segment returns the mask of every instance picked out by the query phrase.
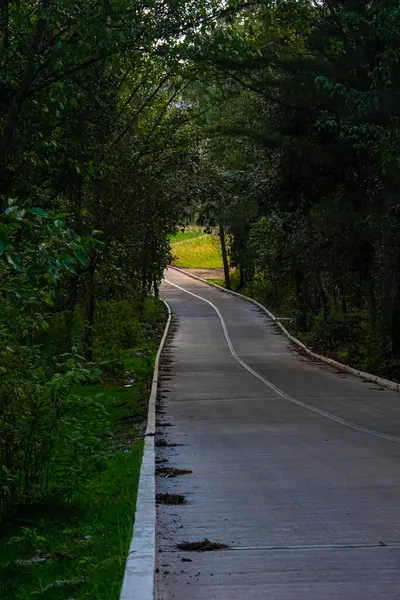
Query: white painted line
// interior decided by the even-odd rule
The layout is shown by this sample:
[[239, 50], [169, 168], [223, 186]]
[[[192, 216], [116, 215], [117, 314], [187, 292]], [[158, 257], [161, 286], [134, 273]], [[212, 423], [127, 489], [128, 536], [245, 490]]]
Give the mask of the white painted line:
[[156, 406], [159, 375], [159, 362], [169, 330], [171, 321], [171, 311], [169, 305], [164, 301], [168, 311], [168, 319], [160, 345], [155, 359], [154, 372], [149, 402], [147, 426], [145, 436], [144, 451], [140, 474], [133, 534], [125, 567], [125, 571], [120, 600], [154, 600], [155, 594], [156, 527], [155, 482], [155, 458]]
[[360, 378], [393, 390], [400, 392], [400, 384], [387, 379], [376, 376], [366, 372], [355, 369], [344, 364], [316, 353], [311, 350], [296, 338], [289, 333], [283, 325], [279, 322], [279, 318], [275, 317], [267, 308], [255, 300], [242, 294], [227, 289], [177, 267], [171, 266], [169, 268], [177, 271], [189, 277], [199, 281], [207, 285], [218, 289], [223, 292], [240, 298], [255, 305], [261, 310], [266, 313], [269, 318], [274, 321], [288, 339], [294, 344], [299, 347], [310, 356], [318, 360], [327, 364], [340, 371], [348, 373]]
[[400, 443], [400, 438], [386, 434], [367, 428], [365, 428], [349, 421], [343, 419], [292, 397], [254, 370], [244, 361], [238, 356], [231, 341], [224, 318], [218, 308], [210, 301], [166, 279], [164, 279], [165, 282], [174, 287], [179, 289], [184, 292], [199, 299], [208, 304], [213, 308], [219, 317], [226, 340], [231, 354], [236, 361], [245, 369], [281, 397], [305, 409], [359, 432], [390, 441]]

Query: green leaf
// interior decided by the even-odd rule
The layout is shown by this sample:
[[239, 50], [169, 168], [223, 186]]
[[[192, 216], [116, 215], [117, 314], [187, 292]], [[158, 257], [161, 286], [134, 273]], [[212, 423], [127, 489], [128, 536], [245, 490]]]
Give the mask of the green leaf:
[[86, 267], [88, 265], [88, 261], [86, 256], [82, 250], [79, 246], [76, 246], [74, 249], [74, 254], [82, 266]]
[[7, 259], [10, 264], [17, 270], [21, 270], [21, 262], [18, 256], [17, 256], [13, 254], [7, 254]]
[[9, 206], [4, 212], [5, 215], [11, 214], [12, 213], [18, 210], [19, 210], [18, 206]]
[[85, 236], [84, 241], [85, 239], [85, 244], [89, 247], [95, 247], [93, 246], [103, 245], [103, 242], [100, 240], [96, 238], [89, 236]]
[[45, 217], [49, 216], [49, 213], [45, 210], [41, 208], [37, 207], [33, 207], [33, 208], [28, 209], [28, 212], [32, 214], [36, 214]]
[[75, 273], [75, 266], [76, 262], [74, 257], [70, 255], [65, 255], [60, 259], [60, 263], [62, 267], [73, 273]]

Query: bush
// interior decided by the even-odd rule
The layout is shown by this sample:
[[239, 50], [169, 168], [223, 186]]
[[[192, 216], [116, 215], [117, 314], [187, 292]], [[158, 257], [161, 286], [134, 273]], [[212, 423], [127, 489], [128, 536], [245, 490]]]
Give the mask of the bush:
[[[42, 356], [39, 349], [34, 347], [19, 347], [10, 352], [2, 351], [2, 383], [0, 397], [0, 459], [2, 467], [0, 471], [0, 519], [20, 504], [37, 502], [43, 494], [51, 494], [53, 489], [57, 489], [59, 493], [70, 493], [71, 479], [67, 474], [74, 471], [74, 485], [80, 486], [77, 467], [83, 452], [76, 452], [77, 445], [93, 444], [93, 440], [82, 434], [76, 420], [76, 412], [82, 409], [77, 406], [77, 399], [72, 393], [74, 386], [85, 381], [91, 381], [98, 376], [97, 372], [89, 367], [80, 356], [64, 356], [58, 372], [48, 378], [46, 366], [40, 366]], [[99, 414], [100, 409], [97, 405], [96, 426], [101, 422]], [[68, 461], [63, 457], [67, 451]]]
[[99, 303], [95, 318], [95, 336], [93, 352], [94, 360], [123, 360], [126, 349], [135, 348], [152, 332], [155, 323], [159, 322], [164, 306], [160, 301], [152, 296], [148, 296], [143, 299], [138, 298], [131, 301], [123, 300]]
[[95, 315], [95, 336], [93, 350], [93, 356], [94, 360], [106, 360], [115, 359], [120, 360], [124, 349], [135, 347], [138, 343], [142, 334], [142, 329], [140, 321], [140, 308], [138, 303], [125, 300], [99, 302]]
[[154, 327], [162, 321], [163, 304], [152, 296], [136, 300], [100, 301], [97, 306], [94, 330], [94, 363], [89, 363], [83, 357], [86, 322], [83, 307], [77, 306], [73, 314], [69, 312], [54, 314], [49, 320], [49, 328], [30, 338], [31, 345], [22, 345], [10, 334], [0, 333], [0, 520], [23, 504], [39, 502], [44, 496], [52, 496], [65, 503], [83, 486], [88, 472], [87, 463], [94, 469], [100, 469], [105, 458], [102, 453], [102, 437], [108, 426], [108, 417], [102, 397], [90, 390], [88, 395], [76, 392], [77, 387], [82, 391], [82, 384], [92, 383], [102, 375], [95, 365], [108, 360], [116, 367], [118, 378], [131, 366], [137, 379], [145, 376], [152, 365], [151, 356], [142, 367], [146, 373], [136, 373], [135, 357], [130, 360], [132, 364], [127, 366], [127, 349], [138, 347], [146, 340], [154, 337]]
[[362, 316], [357, 312], [345, 314], [335, 312], [326, 316], [322, 313], [318, 314], [313, 320], [308, 339], [310, 345], [322, 351], [330, 351], [341, 347], [354, 346], [360, 343], [363, 339]]
[[52, 361], [54, 357], [59, 355], [74, 348], [78, 355], [85, 355], [85, 335], [86, 321], [83, 307], [77, 306], [74, 311], [68, 310], [48, 316], [48, 329], [37, 334], [34, 339], [35, 344], [41, 345], [47, 357], [47, 361]]
[[266, 278], [262, 273], [258, 273], [251, 282], [246, 285], [243, 291], [244, 294], [256, 300], [265, 306], [277, 316], [283, 316], [287, 317], [292, 315], [295, 307], [295, 302], [292, 291], [289, 286], [278, 291], [277, 287]]

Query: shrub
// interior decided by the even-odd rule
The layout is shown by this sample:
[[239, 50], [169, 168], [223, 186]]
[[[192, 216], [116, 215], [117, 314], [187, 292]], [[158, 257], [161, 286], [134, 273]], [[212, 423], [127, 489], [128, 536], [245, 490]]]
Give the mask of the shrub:
[[[22, 346], [11, 351], [3, 350], [1, 358], [2, 372], [2, 383], [0, 395], [0, 509], [0, 519], [21, 503], [37, 501], [42, 495], [51, 493], [52, 488], [69, 493], [71, 479], [67, 474], [74, 470], [74, 485], [79, 485], [77, 465], [82, 456], [82, 451], [76, 452], [77, 444], [93, 445], [93, 440], [88, 440], [87, 432], [82, 432], [75, 417], [76, 412], [83, 409], [77, 406], [77, 400], [72, 391], [76, 384], [92, 380], [99, 375], [95, 369], [89, 367], [80, 356], [67, 355], [63, 357], [63, 363], [59, 364], [59, 372], [48, 377], [46, 365], [41, 366], [42, 356], [38, 348]], [[100, 410], [98, 404], [96, 418], [98, 424]], [[68, 461], [62, 456], [68, 451]]]
[[142, 328], [140, 321], [140, 308], [137, 302], [125, 300], [119, 300], [99, 303], [95, 314], [95, 335], [93, 351], [94, 360], [100, 360], [121, 359], [124, 349], [135, 347], [141, 338]]
[[322, 351], [328, 351], [337, 348], [356, 345], [360, 343], [363, 338], [363, 332], [361, 315], [355, 312], [346, 314], [335, 312], [325, 316], [322, 312], [314, 318], [308, 339], [311, 346]]

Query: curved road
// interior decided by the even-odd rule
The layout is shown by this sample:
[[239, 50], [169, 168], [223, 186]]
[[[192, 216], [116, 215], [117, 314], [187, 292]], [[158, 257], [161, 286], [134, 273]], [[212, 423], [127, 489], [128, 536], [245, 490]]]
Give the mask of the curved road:
[[[355, 600], [400, 599], [400, 496], [399, 473], [400, 441], [400, 402], [397, 394], [302, 357], [256, 306], [219, 291], [170, 269], [161, 290], [178, 322], [166, 354], [161, 390], [163, 405], [158, 436], [177, 447], [157, 447], [159, 465], [191, 469], [194, 473], [174, 478], [157, 477], [158, 492], [184, 493], [187, 503], [180, 506], [158, 505], [158, 568], [157, 583], [159, 600]], [[206, 538], [229, 545], [225, 551], [198, 553], [179, 551], [176, 546], [184, 541], [198, 541]]]

